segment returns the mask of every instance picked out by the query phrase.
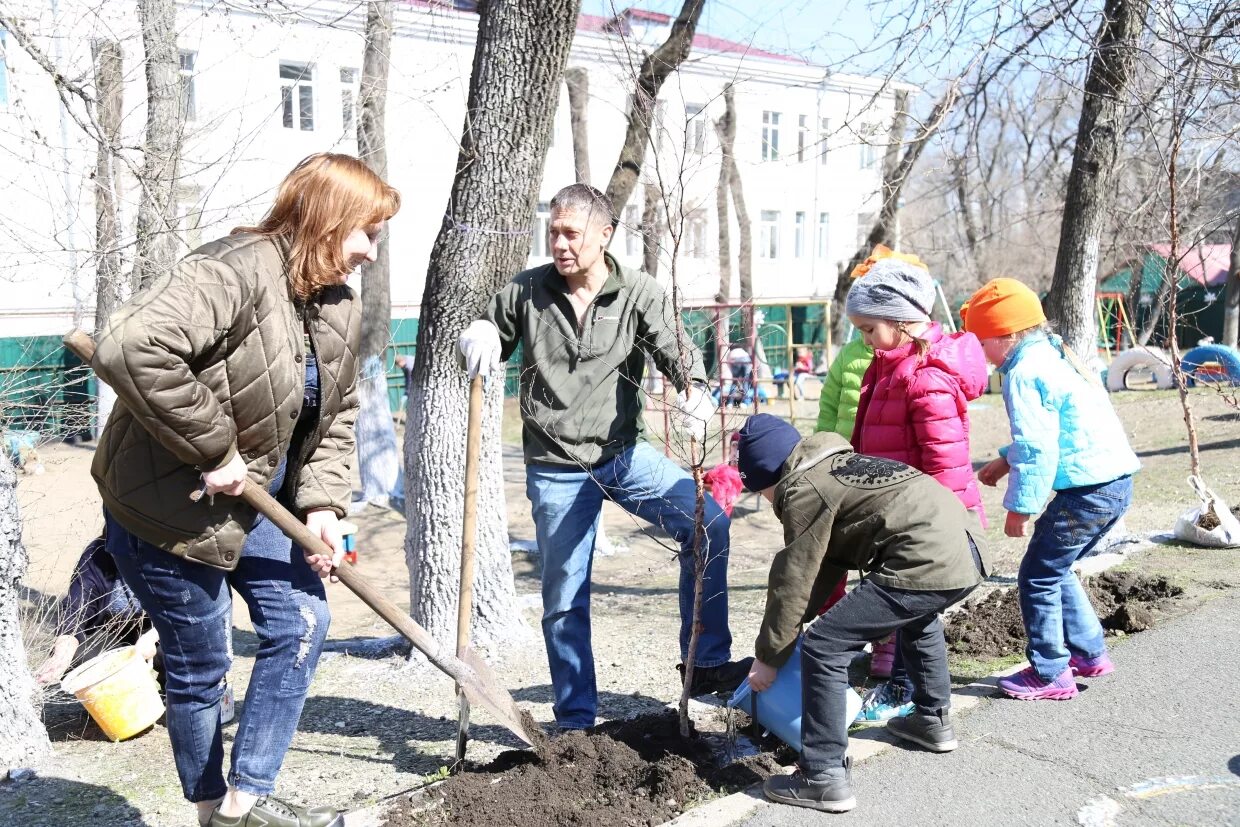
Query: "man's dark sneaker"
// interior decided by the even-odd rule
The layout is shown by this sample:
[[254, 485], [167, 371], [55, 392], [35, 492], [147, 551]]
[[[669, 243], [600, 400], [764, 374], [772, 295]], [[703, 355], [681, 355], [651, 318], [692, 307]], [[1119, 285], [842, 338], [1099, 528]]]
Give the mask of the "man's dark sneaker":
[[918, 711], [903, 717], [892, 718], [887, 721], [886, 728], [895, 738], [913, 743], [933, 752], [944, 753], [954, 750], [958, 745], [950, 720], [950, 713], [945, 709], [941, 709], [935, 714], [925, 714]]
[[[754, 659], [750, 657], [738, 661], [730, 662], [711, 667], [695, 666], [693, 673], [690, 697], [696, 697], [717, 693], [730, 694], [743, 682], [749, 673]], [[684, 663], [677, 665], [683, 685], [684, 673]]]
[[230, 817], [222, 815], [217, 811], [213, 813], [208, 823], [208, 827], [344, 827], [344, 816], [331, 808], [323, 807], [308, 808], [294, 807], [271, 797], [260, 798], [246, 815], [238, 817]]
[[764, 794], [770, 801], [834, 813], [842, 813], [856, 808], [856, 800], [851, 788], [851, 759], [847, 759], [842, 772], [820, 780], [810, 780], [798, 769], [793, 775], [775, 775], [768, 778], [763, 785]]

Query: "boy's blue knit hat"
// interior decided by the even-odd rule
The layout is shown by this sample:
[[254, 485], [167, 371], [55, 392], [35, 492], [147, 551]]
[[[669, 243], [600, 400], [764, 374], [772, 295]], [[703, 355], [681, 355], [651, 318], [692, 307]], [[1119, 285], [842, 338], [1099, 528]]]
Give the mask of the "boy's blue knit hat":
[[800, 434], [793, 426], [781, 419], [769, 414], [759, 414], [749, 417], [739, 432], [738, 468], [744, 487], [751, 492], [760, 492], [777, 484], [780, 480], [782, 467], [801, 440]]

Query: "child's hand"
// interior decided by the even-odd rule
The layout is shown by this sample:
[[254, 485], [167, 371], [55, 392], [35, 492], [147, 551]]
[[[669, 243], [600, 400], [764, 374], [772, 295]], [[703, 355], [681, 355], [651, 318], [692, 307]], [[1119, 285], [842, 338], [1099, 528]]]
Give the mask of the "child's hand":
[[777, 670], [773, 667], [755, 658], [748, 676], [749, 685], [754, 692], [762, 692], [769, 688], [774, 681], [776, 676]]
[[1026, 536], [1027, 530], [1027, 524], [1031, 515], [1009, 512], [1007, 515], [1005, 526], [1005, 534], [1013, 538]]
[[986, 464], [978, 473], [978, 479], [982, 484], [993, 487], [1006, 475], [1009, 473], [1010, 467], [1006, 459], [1001, 457]]

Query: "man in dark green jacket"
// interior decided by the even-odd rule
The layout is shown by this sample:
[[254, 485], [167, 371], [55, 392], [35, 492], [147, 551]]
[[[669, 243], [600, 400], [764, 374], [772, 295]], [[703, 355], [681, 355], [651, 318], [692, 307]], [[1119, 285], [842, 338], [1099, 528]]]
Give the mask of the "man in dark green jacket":
[[[617, 223], [608, 199], [594, 187], [575, 183], [552, 198], [548, 243], [553, 263], [521, 272], [493, 298], [483, 317], [465, 329], [458, 346], [471, 377], [511, 357], [521, 344], [520, 398], [527, 485], [542, 560], [543, 627], [555, 697], [554, 713], [561, 729], [587, 728], [595, 724], [597, 700], [589, 611], [591, 563], [602, 504], [606, 498], [670, 533], [681, 546], [679, 591], [681, 658], [687, 657], [694, 598], [693, 550], [696, 491], [690, 475], [641, 439], [642, 383], [647, 358], [678, 388], [681, 427], [703, 444], [706, 424], [717, 409], [704, 387], [706, 378], [699, 351], [676, 333], [676, 310], [663, 287], [648, 275], [621, 267], [605, 249]], [[750, 663], [731, 663], [727, 600], [728, 519], [709, 496], [706, 502], [705, 573], [692, 693], [733, 690], [742, 681]]]
[[[784, 547], [773, 557], [764, 618], [755, 646], [756, 658], [748, 679], [755, 692], [767, 689], [794, 650], [800, 626], [810, 624], [802, 639], [802, 752], [798, 774], [768, 778], [763, 791], [774, 801], [839, 813], [856, 807], [845, 755], [848, 742], [846, 712], [847, 667], [868, 641], [882, 639], [900, 629], [904, 657], [913, 685], [914, 714], [890, 719], [886, 725], [893, 735], [935, 752], [950, 752], [957, 744], [950, 722], [950, 684], [940, 612], [965, 598], [987, 575], [986, 549], [976, 520], [951, 492], [933, 479], [902, 463], [858, 454], [836, 433], [818, 433], [804, 440], [790, 424], [764, 413], [749, 418], [740, 433], [738, 465], [745, 487], [770, 499], [785, 531]], [[816, 612], [849, 570], [860, 570], [862, 583], [819, 619]]]

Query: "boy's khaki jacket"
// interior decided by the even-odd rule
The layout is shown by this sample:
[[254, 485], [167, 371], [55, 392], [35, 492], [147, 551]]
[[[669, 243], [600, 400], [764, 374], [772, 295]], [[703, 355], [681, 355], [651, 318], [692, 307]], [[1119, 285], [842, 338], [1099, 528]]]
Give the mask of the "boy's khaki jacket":
[[192, 502], [188, 495], [201, 486], [200, 473], [221, 467], [239, 452], [247, 464], [250, 479], [266, 488], [289, 449], [302, 404], [305, 380], [304, 326], [317, 356], [320, 380], [320, 422], [304, 441], [299, 456], [287, 458], [286, 486], [299, 517], [310, 509], [330, 508], [343, 517], [349, 504], [356, 404], [357, 352], [360, 339], [360, 304], [348, 286], [328, 287], [302, 309], [294, 303], [285, 271], [287, 246], [279, 241], [252, 234], [235, 234], [195, 249], [172, 270], [117, 310], [99, 338], [92, 367], [119, 397], [100, 439], [92, 469], [106, 509], [133, 534], [176, 555], [229, 571], [235, 567], [256, 513], [237, 498], [221, 495]]
[[[757, 658], [771, 666], [780, 667], [791, 655], [800, 626], [813, 620], [839, 581], [852, 569], [884, 587], [918, 591], [963, 589], [977, 585], [989, 571], [988, 552], [976, 517], [966, 510], [954, 494], [932, 478], [900, 462], [857, 454], [837, 433], [818, 433], [802, 441], [787, 460], [775, 492], [775, 511], [785, 530], [785, 546], [774, 557], [770, 573], [764, 621], [754, 647]], [[968, 545], [972, 536], [986, 571], [979, 574]]]

